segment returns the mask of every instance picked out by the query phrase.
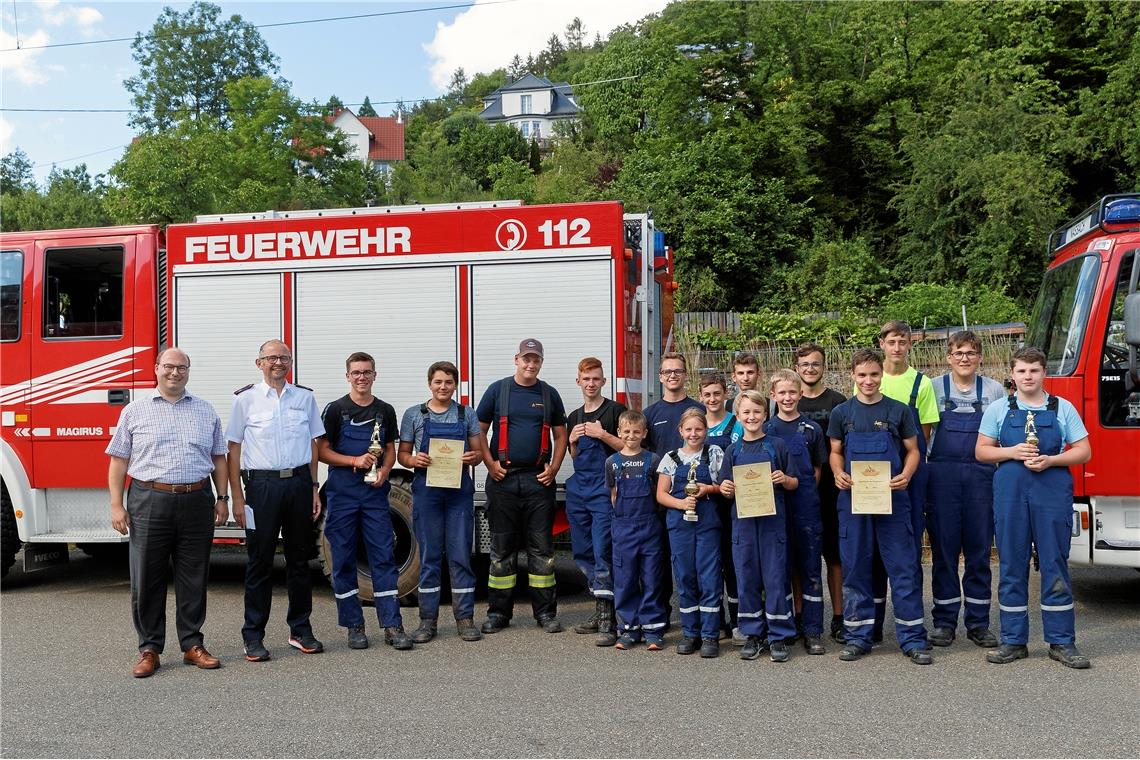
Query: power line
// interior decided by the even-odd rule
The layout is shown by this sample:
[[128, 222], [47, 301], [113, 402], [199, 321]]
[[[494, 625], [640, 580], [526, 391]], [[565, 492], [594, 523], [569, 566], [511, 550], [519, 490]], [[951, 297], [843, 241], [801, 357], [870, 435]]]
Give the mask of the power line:
[[[402, 15], [454, 9], [464, 9], [474, 7], [475, 2], [448, 5], [351, 15], [253, 25], [254, 29], [262, 29], [360, 19]], [[126, 37], [48, 44], [21, 47], [17, 42], [17, 47], [0, 49], [0, 52], [10, 52], [82, 46], [134, 41], [135, 37]], [[491, 5], [515, 2], [519, 0], [489, 0], [481, 5]]]
[[128, 147], [125, 145], [119, 145], [92, 152], [77, 156], [48, 162], [41, 162], [33, 164], [31, 168], [36, 168], [40, 167], [65, 163], [121, 149]]

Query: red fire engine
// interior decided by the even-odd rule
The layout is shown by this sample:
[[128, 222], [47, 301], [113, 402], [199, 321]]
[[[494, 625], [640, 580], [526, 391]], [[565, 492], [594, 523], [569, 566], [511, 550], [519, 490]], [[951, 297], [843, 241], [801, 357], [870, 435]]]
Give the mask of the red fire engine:
[[[0, 234], [2, 311], [0, 379], [3, 570], [8, 570], [22, 541], [27, 569], [65, 558], [69, 542], [91, 551], [125, 540], [110, 528], [104, 450], [125, 404], [156, 386], [153, 370], [158, 346], [177, 344], [193, 358], [190, 387], [227, 419], [235, 389], [259, 379], [253, 360], [260, 343], [279, 336], [291, 345], [295, 359], [291, 380], [313, 388], [321, 405], [346, 393], [342, 361], [356, 349], [378, 357], [377, 394], [400, 411], [427, 398], [425, 370], [434, 360], [453, 360], [459, 368], [461, 401], [473, 404], [491, 381], [512, 373], [511, 359], [521, 337], [538, 336], [548, 348], [542, 374], [573, 408], [577, 361], [590, 354], [601, 358], [611, 379], [606, 389], [635, 409], [656, 399], [656, 370], [663, 334], [662, 314], [672, 292], [671, 257], [648, 215], [626, 215], [618, 202], [528, 206], [513, 201], [428, 206], [261, 213], [204, 217], [187, 224]], [[402, 479], [392, 493], [403, 592], [415, 586], [418, 563], [411, 526], [411, 490]], [[239, 539], [243, 533], [233, 525], [217, 529], [218, 539]], [[483, 519], [475, 548], [489, 539]], [[560, 482], [571, 473], [568, 456]]]
[[1075, 497], [1070, 562], [1140, 567], [1140, 378], [1136, 355], [1140, 342], [1140, 293], [1136, 292], [1140, 268], [1140, 194], [1108, 196], [1050, 235], [1048, 246], [1051, 259], [1030, 321], [1026, 343], [1044, 350], [1048, 358], [1047, 390], [1071, 401], [1079, 411], [1091, 437], [1092, 460], [1073, 469]]

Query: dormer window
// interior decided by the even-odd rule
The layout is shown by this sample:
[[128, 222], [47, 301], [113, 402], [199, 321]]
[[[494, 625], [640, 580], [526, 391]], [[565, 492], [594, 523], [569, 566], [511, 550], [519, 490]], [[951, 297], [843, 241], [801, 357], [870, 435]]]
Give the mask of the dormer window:
[[528, 94], [520, 95], [521, 107], [521, 114], [528, 114], [532, 113], [532, 95]]

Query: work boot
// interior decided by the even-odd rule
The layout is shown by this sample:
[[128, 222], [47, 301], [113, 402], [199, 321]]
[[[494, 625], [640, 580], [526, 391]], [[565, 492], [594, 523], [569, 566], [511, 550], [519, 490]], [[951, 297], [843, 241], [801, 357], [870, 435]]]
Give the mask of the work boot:
[[597, 599], [598, 634], [595, 640], [596, 646], [603, 647], [613, 646], [616, 641], [614, 614], [614, 602], [607, 599]]
[[929, 634], [928, 639], [929, 643], [935, 646], [942, 647], [947, 647], [951, 645], [955, 638], [955, 631], [948, 627], [939, 626], [934, 628], [934, 630]]
[[510, 626], [510, 621], [502, 616], [496, 615], [488, 615], [488, 618], [482, 623], [481, 630], [483, 634], [495, 634]]
[[838, 658], [843, 661], [857, 661], [869, 652], [858, 646], [853, 644], [847, 644], [842, 650]]
[[920, 647], [916, 647], [903, 654], [914, 663], [920, 665], [928, 665], [933, 663], [933, 659], [931, 655]]
[[830, 635], [832, 639], [838, 643], [845, 643], [845, 629], [842, 615], [833, 615], [832, 618], [830, 628]]
[[385, 643], [397, 650], [410, 650], [414, 648], [414, 642], [405, 632], [403, 626], [385, 627], [384, 639]]
[[809, 635], [805, 635], [803, 641], [803, 646], [808, 655], [822, 655], [827, 652], [819, 636]]
[[1086, 669], [1091, 666], [1091, 662], [1085, 655], [1081, 654], [1074, 643], [1067, 644], [1051, 644], [1049, 648], [1049, 657], [1054, 660], [1060, 662], [1067, 667], [1078, 669]]
[[562, 625], [555, 616], [551, 615], [540, 617], [535, 623], [542, 628], [545, 633], [561, 633], [564, 629]]
[[707, 638], [709, 639], [702, 639], [700, 650], [700, 657], [705, 658], [715, 658], [719, 656], [719, 639]]
[[369, 645], [369, 641], [366, 634], [364, 625], [350, 626], [347, 631], [347, 642], [351, 649], [366, 649]]
[[757, 659], [768, 647], [768, 641], [758, 636], [748, 636], [745, 643], [741, 649], [739, 655], [742, 660], [752, 660]]
[[577, 634], [586, 634], [599, 632], [599, 623], [601, 604], [601, 598], [595, 599], [595, 611], [587, 620], [574, 626], [573, 631]]
[[978, 646], [985, 648], [994, 648], [999, 646], [999, 641], [988, 627], [984, 626], [967, 630], [967, 638]]
[[995, 664], [1007, 664], [1019, 659], [1023, 659], [1028, 657], [1028, 650], [1026, 645], [1004, 644], [1003, 642], [998, 649], [989, 652], [986, 656], [986, 661]]
[[415, 644], [424, 644], [429, 642], [434, 639], [438, 631], [437, 619], [433, 618], [422, 618], [417, 629], [412, 633], [411, 638]]
[[678, 642], [675, 647], [676, 653], [682, 655], [689, 655], [695, 652], [699, 641], [697, 638], [692, 638], [683, 636]]
[[465, 641], [478, 641], [484, 637], [475, 626], [472, 618], [465, 618], [456, 621], [457, 631], [461, 639]]
[[785, 641], [772, 641], [770, 647], [770, 658], [772, 662], [780, 663], [785, 662], [789, 659], [789, 655]]

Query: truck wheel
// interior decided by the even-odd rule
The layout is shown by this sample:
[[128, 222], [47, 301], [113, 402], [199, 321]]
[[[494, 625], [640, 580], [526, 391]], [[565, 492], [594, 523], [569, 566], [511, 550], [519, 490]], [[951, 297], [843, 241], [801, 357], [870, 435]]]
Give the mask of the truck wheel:
[[129, 558], [129, 543], [122, 542], [120, 543], [80, 543], [75, 546], [92, 559], [114, 563], [127, 562]]
[[[397, 588], [399, 597], [403, 598], [415, 591], [419, 581], [419, 551], [412, 525], [412, 499], [410, 483], [401, 478], [393, 478], [389, 498], [391, 519], [394, 535], [394, 552], [398, 573]], [[361, 540], [357, 548], [357, 569], [359, 593], [362, 604], [372, 604], [374, 590], [365, 545]], [[331, 549], [322, 527], [320, 538], [320, 559], [325, 576], [330, 578], [332, 565]]]
[[9, 570], [14, 563], [16, 555], [22, 546], [18, 533], [13, 507], [7, 488], [0, 481], [0, 577], [6, 576]]

